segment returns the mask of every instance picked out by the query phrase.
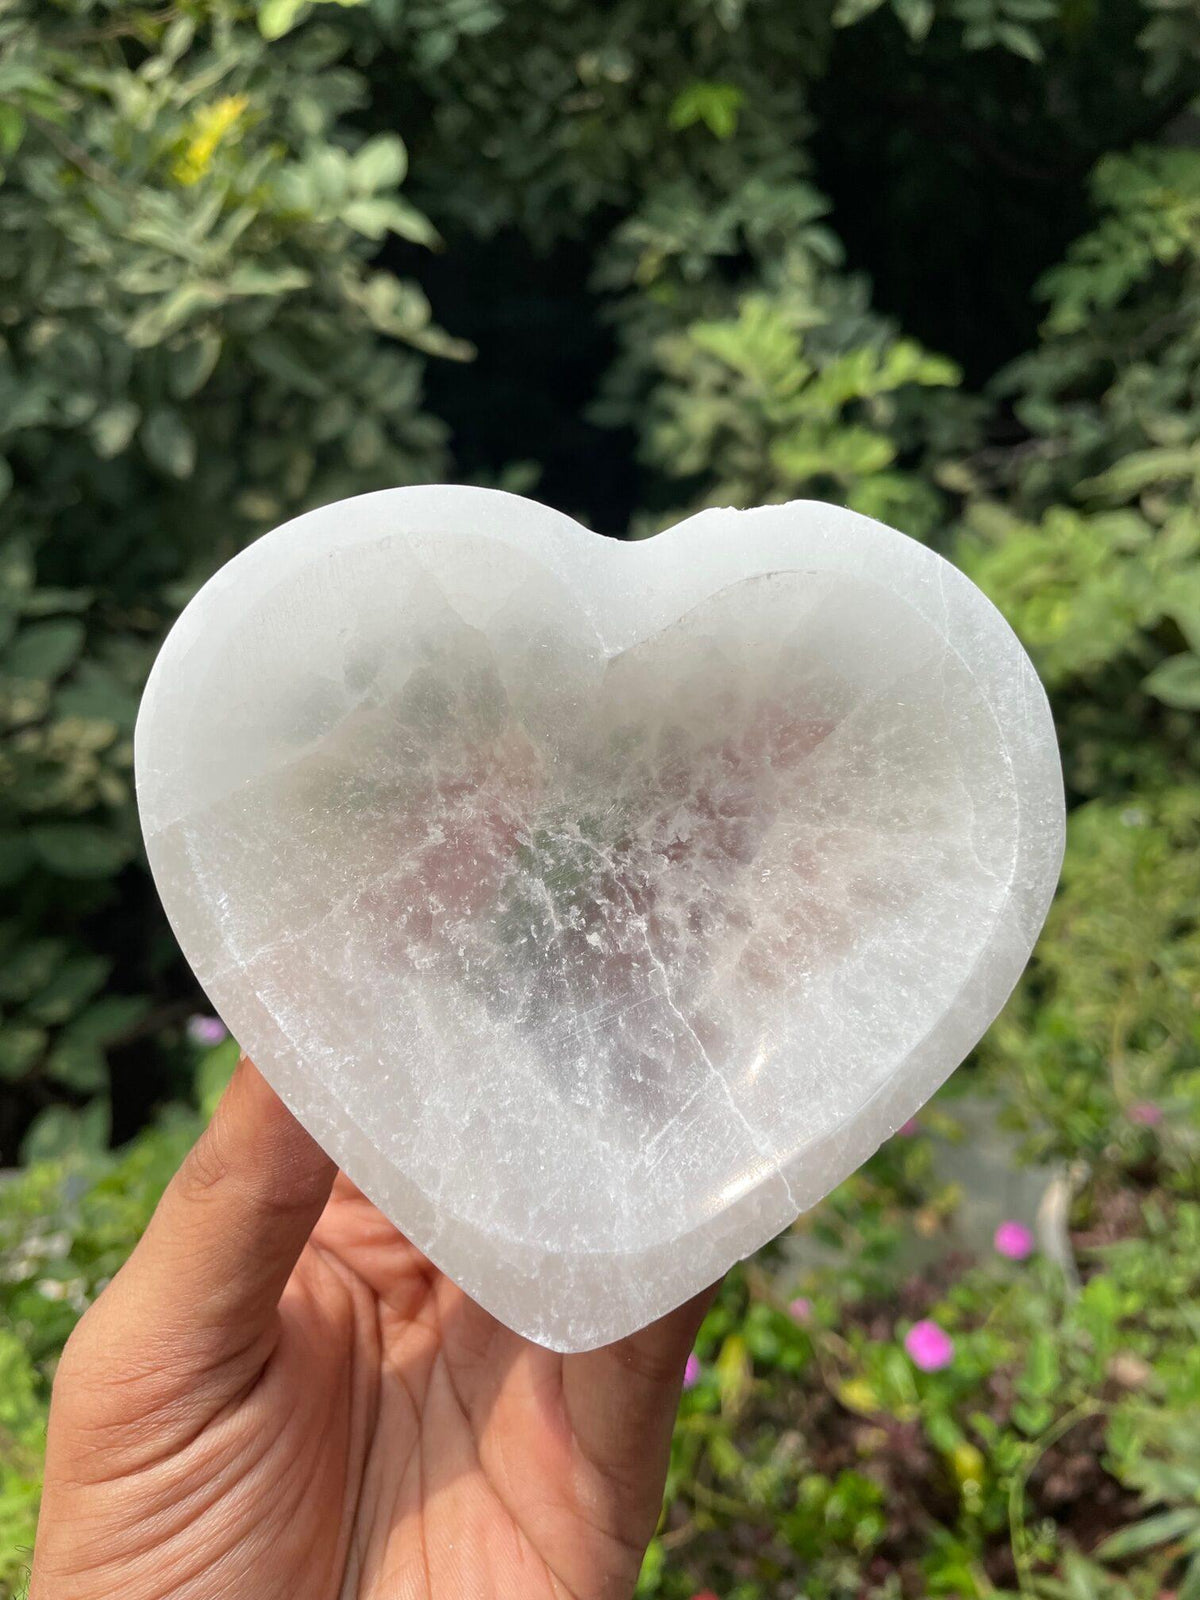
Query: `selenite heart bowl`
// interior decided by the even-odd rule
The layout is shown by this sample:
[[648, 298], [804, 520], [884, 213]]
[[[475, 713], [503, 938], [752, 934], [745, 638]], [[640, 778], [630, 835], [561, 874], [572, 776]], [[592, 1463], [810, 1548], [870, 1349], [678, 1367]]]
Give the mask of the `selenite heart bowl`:
[[138, 797], [151, 868], [178, 941], [217, 1011], [284, 1100], [348, 1174], [437, 1266], [511, 1328], [556, 1350], [583, 1350], [618, 1338], [681, 1303], [812, 1205], [915, 1111], [971, 1049], [1012, 990], [1041, 926], [1060, 870], [1064, 816], [1060, 765], [1047, 701], [1029, 660], [1000, 614], [965, 577], [933, 552], [864, 516], [818, 503], [704, 512], [649, 541], [615, 543], [538, 504], [497, 491], [437, 485], [369, 494], [303, 515], [239, 553], [204, 586], [173, 627], [150, 676], [135, 735]]

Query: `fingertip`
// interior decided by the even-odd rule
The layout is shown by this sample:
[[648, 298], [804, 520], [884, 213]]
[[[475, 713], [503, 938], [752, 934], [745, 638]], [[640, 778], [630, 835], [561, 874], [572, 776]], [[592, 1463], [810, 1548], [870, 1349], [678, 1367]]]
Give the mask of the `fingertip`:
[[633, 1337], [639, 1339], [651, 1338], [669, 1350], [673, 1359], [681, 1363], [686, 1360], [705, 1317], [715, 1300], [723, 1280], [719, 1279]]

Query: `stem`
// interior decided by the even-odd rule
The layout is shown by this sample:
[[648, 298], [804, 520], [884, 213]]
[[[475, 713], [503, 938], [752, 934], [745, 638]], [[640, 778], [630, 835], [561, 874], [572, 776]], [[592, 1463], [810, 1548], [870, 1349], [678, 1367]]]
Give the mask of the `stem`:
[[1033, 1588], [1028, 1553], [1025, 1520], [1025, 1500], [1029, 1476], [1040, 1459], [1068, 1432], [1079, 1422], [1107, 1409], [1102, 1403], [1089, 1398], [1079, 1403], [1028, 1446], [1024, 1461], [1014, 1476], [1009, 1491], [1009, 1512], [1010, 1540], [1021, 1594], [1036, 1600], [1036, 1592]]

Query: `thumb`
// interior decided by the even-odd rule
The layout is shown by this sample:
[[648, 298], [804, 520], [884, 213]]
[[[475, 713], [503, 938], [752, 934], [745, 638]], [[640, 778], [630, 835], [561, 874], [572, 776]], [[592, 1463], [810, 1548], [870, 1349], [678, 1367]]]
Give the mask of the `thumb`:
[[573, 1432], [590, 1460], [627, 1488], [639, 1475], [643, 1486], [656, 1484], [652, 1497], [660, 1495], [687, 1358], [702, 1322], [720, 1287], [714, 1284], [651, 1325], [611, 1345], [563, 1359], [563, 1395]]
[[120, 1299], [124, 1325], [152, 1334], [155, 1347], [172, 1353], [172, 1365], [209, 1367], [249, 1349], [275, 1328], [279, 1299], [329, 1195], [336, 1168], [248, 1060], [243, 1057], [211, 1121], [166, 1190], [142, 1238], [107, 1293]]

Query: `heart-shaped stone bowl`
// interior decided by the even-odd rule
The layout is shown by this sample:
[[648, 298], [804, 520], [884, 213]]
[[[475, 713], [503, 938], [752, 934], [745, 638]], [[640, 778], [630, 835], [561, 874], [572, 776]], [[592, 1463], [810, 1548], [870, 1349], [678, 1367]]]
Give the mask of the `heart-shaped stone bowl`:
[[149, 679], [135, 735], [138, 796], [150, 865], [178, 941], [219, 1014], [289, 1106], [352, 1178], [441, 1269], [512, 1329], [556, 1350], [582, 1350], [619, 1338], [680, 1303], [809, 1208], [918, 1108], [975, 1044], [1019, 978], [1054, 892], [1064, 839], [1061, 773], [1047, 701], [1029, 660], [1000, 614], [967, 579], [933, 552], [866, 517], [818, 503], [704, 512], [647, 542], [614, 543], [535, 503], [493, 490], [432, 486], [373, 493], [300, 516], [235, 556], [194, 598], [169, 634]]

